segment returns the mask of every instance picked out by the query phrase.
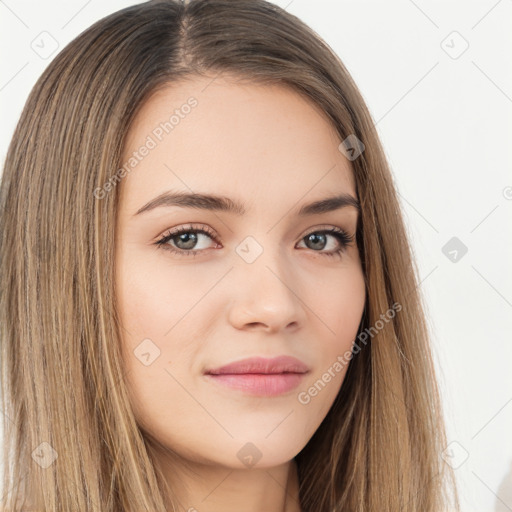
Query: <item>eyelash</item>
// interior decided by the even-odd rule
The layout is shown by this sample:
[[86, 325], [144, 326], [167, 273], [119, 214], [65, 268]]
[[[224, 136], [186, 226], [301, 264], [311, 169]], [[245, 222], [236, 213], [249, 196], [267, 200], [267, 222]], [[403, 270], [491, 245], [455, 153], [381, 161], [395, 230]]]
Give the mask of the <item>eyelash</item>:
[[[155, 242], [156, 247], [170, 252], [179, 256], [190, 256], [194, 257], [198, 254], [209, 249], [197, 250], [188, 250], [173, 248], [168, 242], [172, 239], [184, 233], [204, 234], [208, 236], [216, 243], [216, 235], [207, 227], [198, 228], [183, 226], [163, 236], [159, 240]], [[333, 236], [340, 242], [340, 248], [330, 252], [316, 251], [312, 251], [328, 257], [340, 257], [347, 247], [353, 244], [355, 236], [348, 234], [345, 230], [338, 228], [315, 230], [308, 233], [301, 238], [301, 241], [312, 234], [328, 234]]]

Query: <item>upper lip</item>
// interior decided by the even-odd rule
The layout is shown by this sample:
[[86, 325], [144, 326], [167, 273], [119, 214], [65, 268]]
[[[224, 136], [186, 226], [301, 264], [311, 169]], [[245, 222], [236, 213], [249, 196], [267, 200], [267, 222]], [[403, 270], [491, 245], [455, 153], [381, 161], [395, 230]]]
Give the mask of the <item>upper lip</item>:
[[225, 374], [270, 374], [293, 373], [305, 373], [309, 371], [308, 366], [298, 359], [290, 356], [283, 355], [273, 358], [253, 357], [237, 361], [218, 368], [206, 370], [205, 373], [214, 375]]

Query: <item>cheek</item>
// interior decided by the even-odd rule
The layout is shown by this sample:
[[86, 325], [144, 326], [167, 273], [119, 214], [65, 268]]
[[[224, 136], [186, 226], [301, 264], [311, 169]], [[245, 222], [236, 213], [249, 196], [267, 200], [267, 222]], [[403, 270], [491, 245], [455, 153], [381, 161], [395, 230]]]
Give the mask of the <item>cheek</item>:
[[325, 416], [332, 405], [341, 387], [352, 356], [351, 352], [358, 330], [363, 312], [366, 297], [364, 277], [361, 270], [355, 270], [341, 275], [339, 281], [335, 279], [323, 280], [327, 285], [310, 297], [313, 314], [319, 318], [318, 325], [322, 326], [321, 330], [323, 334], [316, 339], [319, 357], [314, 371], [298, 392], [297, 400], [301, 408], [311, 413], [308, 419], [308, 424], [312, 432], [318, 425], [316, 418]]
[[355, 338], [364, 309], [366, 296], [364, 276], [360, 267], [348, 268], [337, 277], [332, 275], [322, 280], [323, 286], [317, 288], [314, 294], [310, 294], [311, 304], [311, 309], [325, 327], [324, 343], [325, 341], [324, 353], [332, 355], [332, 350], [344, 349], [350, 347]]
[[159, 254], [148, 254], [134, 249], [124, 257], [119, 258], [119, 269], [116, 277], [121, 318], [124, 327], [134, 337], [149, 337], [153, 335], [160, 338], [174, 326], [191, 308], [208, 289], [209, 281], [198, 272], [188, 272], [178, 265], [165, 264], [165, 255]]
[[130, 399], [135, 415], [142, 426], [151, 431], [155, 417], [165, 415], [161, 412], [179, 409], [180, 414], [187, 415], [191, 406], [189, 397], [180, 385], [189, 370], [188, 363], [193, 360], [199, 347], [190, 341], [201, 336], [193, 336], [194, 329], [200, 329], [201, 325], [189, 324], [197, 319], [195, 305], [211, 284], [202, 276], [183, 271], [179, 266], [158, 264], [132, 249], [128, 257], [119, 257], [116, 278], [116, 291], [121, 327], [121, 349]]
[[[191, 357], [188, 351], [192, 348], [186, 339], [176, 337], [172, 328], [183, 314], [175, 311], [177, 307], [169, 302], [168, 294], [147, 285], [148, 281], [138, 278], [132, 278], [124, 296], [122, 309], [123, 327], [121, 331], [122, 354], [129, 397], [134, 414], [140, 426], [151, 433], [162, 417], [167, 419], [163, 422], [168, 429], [172, 424], [166, 416], [166, 411], [171, 411], [186, 416], [194, 412], [189, 410], [190, 402], [178, 382], [183, 382], [182, 374], [186, 371], [186, 363]], [[170, 335], [164, 335], [171, 330]]]

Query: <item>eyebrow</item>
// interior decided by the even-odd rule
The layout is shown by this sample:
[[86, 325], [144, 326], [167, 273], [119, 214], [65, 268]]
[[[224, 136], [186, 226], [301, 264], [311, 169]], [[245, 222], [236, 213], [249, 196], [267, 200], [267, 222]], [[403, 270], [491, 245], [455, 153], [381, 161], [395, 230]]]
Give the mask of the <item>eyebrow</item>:
[[[178, 206], [184, 208], [191, 208], [204, 210], [225, 212], [242, 216], [247, 212], [242, 203], [225, 196], [197, 193], [175, 192], [168, 191], [163, 193], [150, 201], [139, 209], [134, 215], [138, 215], [149, 211], [159, 207], [165, 207]], [[297, 214], [299, 217], [325, 213], [348, 207], [352, 207], [360, 211], [361, 207], [359, 201], [351, 195], [346, 193], [342, 193], [337, 195], [312, 202], [301, 207]]]

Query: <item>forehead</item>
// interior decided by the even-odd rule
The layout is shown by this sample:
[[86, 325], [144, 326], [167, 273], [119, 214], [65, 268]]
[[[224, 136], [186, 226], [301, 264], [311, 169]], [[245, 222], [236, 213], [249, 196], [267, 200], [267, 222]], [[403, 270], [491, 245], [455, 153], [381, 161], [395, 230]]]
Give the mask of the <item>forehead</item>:
[[325, 114], [315, 103], [287, 86], [236, 82], [233, 78], [194, 77], [165, 87], [151, 96], [141, 108], [128, 133], [123, 154], [123, 165], [132, 168], [122, 182], [124, 200], [132, 203], [131, 211], [144, 199], [148, 200], [169, 189], [180, 189], [186, 191], [208, 191], [249, 201], [265, 198], [285, 202], [287, 197], [296, 203], [303, 195], [320, 196], [339, 191], [355, 194], [355, 183], [350, 163], [338, 149], [341, 140]]

